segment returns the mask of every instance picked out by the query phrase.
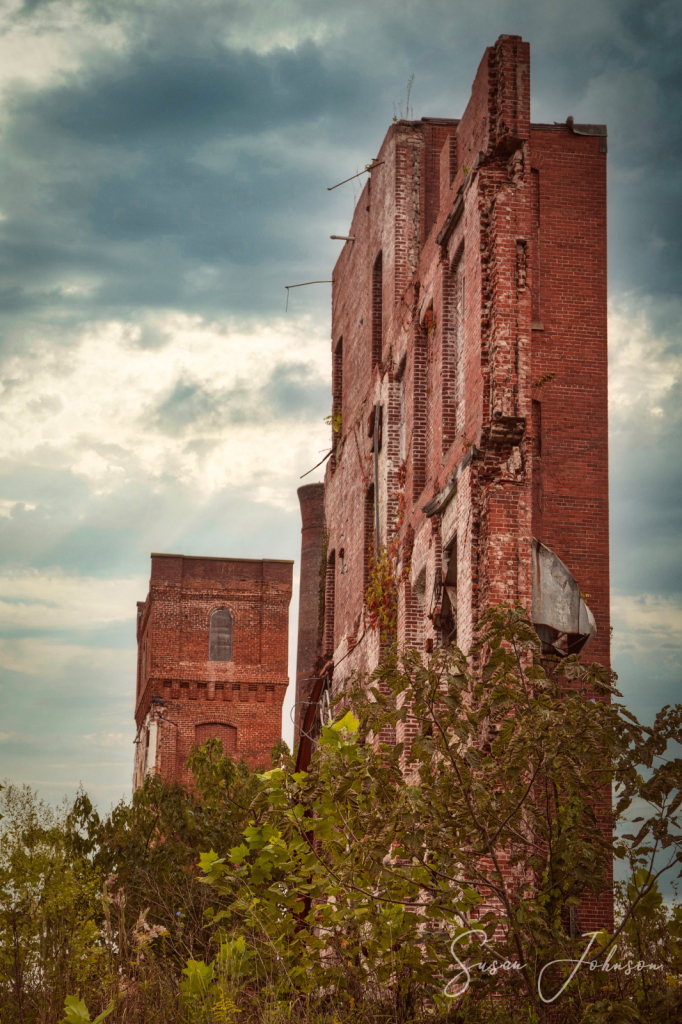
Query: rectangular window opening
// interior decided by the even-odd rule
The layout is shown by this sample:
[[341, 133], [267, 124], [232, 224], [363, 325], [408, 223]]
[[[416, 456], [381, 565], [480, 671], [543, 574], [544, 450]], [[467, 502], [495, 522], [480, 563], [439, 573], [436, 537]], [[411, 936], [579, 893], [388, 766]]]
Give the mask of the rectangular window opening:
[[325, 598], [323, 644], [323, 657], [331, 657], [334, 651], [335, 627], [335, 592], [336, 570], [336, 552], [332, 549], [327, 560], [325, 582]]
[[372, 278], [372, 368], [382, 362], [383, 316], [383, 269], [382, 252], [380, 251], [377, 256], [373, 267]]
[[456, 535], [445, 550], [443, 550], [442, 561], [443, 580], [440, 619], [440, 627], [442, 643], [455, 643], [457, 638], [457, 540]]

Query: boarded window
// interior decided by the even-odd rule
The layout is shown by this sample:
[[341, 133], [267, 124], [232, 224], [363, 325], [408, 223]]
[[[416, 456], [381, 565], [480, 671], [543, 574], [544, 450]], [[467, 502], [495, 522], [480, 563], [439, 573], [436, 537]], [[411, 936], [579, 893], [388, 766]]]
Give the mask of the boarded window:
[[209, 631], [209, 661], [229, 662], [233, 660], [233, 615], [227, 608], [218, 608], [211, 613]]
[[195, 726], [195, 744], [202, 745], [210, 738], [215, 738], [220, 739], [223, 745], [223, 751], [227, 754], [232, 754], [236, 753], [237, 747], [237, 729], [233, 726], [221, 723], [204, 723]]

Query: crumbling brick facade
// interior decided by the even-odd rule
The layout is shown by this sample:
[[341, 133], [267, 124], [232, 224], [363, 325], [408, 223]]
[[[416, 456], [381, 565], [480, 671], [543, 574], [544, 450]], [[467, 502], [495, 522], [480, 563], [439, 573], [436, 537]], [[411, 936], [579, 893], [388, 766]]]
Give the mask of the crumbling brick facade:
[[[380, 655], [380, 638], [370, 627], [365, 599], [369, 548], [376, 543], [374, 513], [378, 507], [378, 545], [393, 548], [399, 578], [397, 640], [427, 651], [449, 638], [468, 651], [476, 622], [491, 604], [520, 601], [533, 614], [544, 641], [561, 653], [577, 650], [590, 638], [589, 658], [609, 665], [609, 604], [606, 271], [606, 130], [602, 125], [530, 124], [530, 47], [518, 36], [502, 36], [484, 55], [461, 119], [425, 118], [391, 125], [362, 193], [332, 278], [333, 404], [333, 451], [325, 477], [324, 508], [327, 536], [324, 630], [319, 666], [331, 659], [329, 686], [337, 693], [352, 670], [373, 670]], [[575, 599], [568, 621], [554, 616], [549, 559]], [[584, 908], [582, 928], [607, 924], [611, 910], [605, 905]], [[394, 739], [409, 743], [416, 727], [408, 719]], [[377, 415], [379, 452], [376, 472], [373, 449]]]
[[251, 767], [269, 766], [271, 748], [281, 739], [283, 701], [288, 682], [288, 612], [292, 589], [292, 561], [194, 557], [153, 553], [150, 587], [146, 602], [139, 602], [137, 623], [138, 661], [135, 717], [138, 725], [133, 786], [136, 790], [149, 772], [156, 772], [166, 779], [191, 782], [185, 764], [192, 745], [218, 735], [227, 753], [237, 759], [244, 758]]

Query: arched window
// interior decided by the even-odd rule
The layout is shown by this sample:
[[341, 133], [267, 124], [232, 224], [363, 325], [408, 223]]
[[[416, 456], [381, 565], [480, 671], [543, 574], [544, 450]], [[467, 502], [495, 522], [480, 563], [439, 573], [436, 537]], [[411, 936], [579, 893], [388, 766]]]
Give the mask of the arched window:
[[195, 725], [195, 744], [202, 745], [210, 738], [215, 738], [220, 739], [223, 745], [223, 752], [226, 754], [232, 754], [236, 753], [237, 747], [237, 731], [236, 727], [221, 723], [204, 723]]
[[210, 616], [209, 635], [209, 661], [228, 662], [233, 661], [233, 617], [228, 608], [218, 608], [213, 610]]

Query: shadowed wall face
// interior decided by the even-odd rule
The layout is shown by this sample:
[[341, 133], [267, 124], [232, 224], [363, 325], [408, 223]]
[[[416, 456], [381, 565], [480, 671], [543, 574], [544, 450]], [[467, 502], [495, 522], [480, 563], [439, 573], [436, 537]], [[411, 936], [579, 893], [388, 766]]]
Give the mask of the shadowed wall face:
[[133, 788], [138, 788], [148, 773], [157, 773], [170, 780], [192, 782], [185, 764], [192, 747], [214, 736], [222, 739], [224, 750], [236, 759], [245, 759], [252, 768], [269, 765], [270, 751], [281, 738], [282, 706], [287, 685], [288, 609], [292, 594], [292, 563], [286, 561], [191, 557], [179, 555], [152, 555], [150, 590], [146, 602], [138, 604], [138, 670], [136, 720], [138, 725]]
[[321, 652], [321, 638], [320, 595], [324, 581], [322, 577], [322, 564], [324, 541], [324, 484], [318, 483], [300, 487], [297, 491], [301, 508], [302, 526], [299, 616], [296, 681], [296, 701], [294, 715], [295, 728], [294, 741], [298, 742], [300, 730]]

